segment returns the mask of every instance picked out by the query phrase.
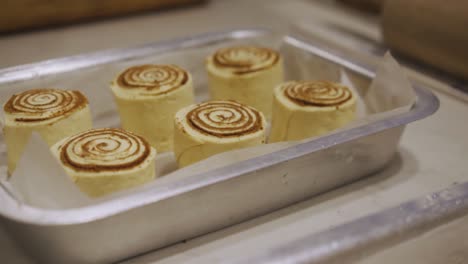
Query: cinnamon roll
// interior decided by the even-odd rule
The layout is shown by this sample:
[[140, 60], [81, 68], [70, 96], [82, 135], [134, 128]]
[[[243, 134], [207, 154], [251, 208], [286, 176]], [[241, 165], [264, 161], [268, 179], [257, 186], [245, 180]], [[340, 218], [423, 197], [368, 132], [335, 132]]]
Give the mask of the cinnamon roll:
[[173, 118], [177, 110], [193, 103], [194, 99], [191, 74], [183, 69], [174, 65], [148, 65], [135, 66], [127, 69], [118, 75], [111, 85], [111, 89], [114, 95], [118, 108], [122, 127], [127, 130], [138, 134], [146, 138], [150, 143], [154, 147], [160, 152], [172, 150], [173, 124]]
[[66, 138], [58, 142], [51, 147], [51, 151], [60, 162], [67, 173], [79, 188], [91, 197], [96, 197], [105, 195], [113, 192], [140, 185], [154, 179], [155, 177], [155, 164], [156, 150], [143, 138], [130, 132], [120, 129], [102, 128], [104, 129], [92, 129]]
[[174, 150], [179, 166], [183, 167], [222, 152], [265, 143], [265, 135], [266, 121], [262, 113], [251, 107], [232, 101], [223, 101], [211, 101], [199, 104], [189, 106], [178, 111], [175, 117]]
[[272, 99], [273, 90], [275, 86], [283, 82], [283, 64], [281, 56], [278, 52], [269, 48], [254, 46], [234, 46], [220, 49], [206, 59], [206, 67], [208, 74], [209, 86], [212, 99], [221, 100], [235, 100], [241, 103], [254, 107], [263, 113], [269, 119], [271, 115]]
[[8, 100], [4, 106], [5, 123], [4, 132], [5, 141], [7, 146], [8, 166], [8, 173], [12, 174], [30, 136], [33, 131], [38, 132], [47, 143], [50, 146], [63, 138], [78, 132], [86, 130], [92, 127], [91, 115], [87, 99], [83, 94], [77, 91], [54, 89], [33, 89], [14, 95]]
[[270, 138], [270, 142], [286, 141], [291, 140], [298, 140], [321, 135], [341, 127], [354, 119], [356, 110], [356, 96], [351, 89], [341, 84], [325, 81], [291, 81], [282, 84], [276, 87], [274, 92], [272, 124]]

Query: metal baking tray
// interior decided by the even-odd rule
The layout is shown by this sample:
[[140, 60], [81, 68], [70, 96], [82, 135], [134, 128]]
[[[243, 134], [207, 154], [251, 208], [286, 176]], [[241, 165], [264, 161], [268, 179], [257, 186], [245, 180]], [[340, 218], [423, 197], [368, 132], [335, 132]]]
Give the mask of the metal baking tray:
[[[43, 209], [19, 203], [8, 192], [6, 188], [0, 188], [0, 215], [9, 232], [28, 253], [38, 260], [49, 263], [90, 263], [113, 262], [229, 226], [272, 211], [369, 175], [383, 168], [394, 156], [405, 125], [428, 116], [438, 109], [438, 100], [429, 90], [419, 87], [414, 87], [418, 100], [408, 112], [395, 114], [387, 118], [338, 132], [268, 154], [162, 185], [137, 189], [129, 194], [88, 206], [62, 210]], [[95, 78], [97, 72], [117, 64], [123, 65], [154, 60], [182, 50], [189, 51], [190, 56], [213, 50], [216, 46], [242, 42], [259, 42], [266, 44], [286, 41], [305, 54], [310, 54], [320, 59], [319, 68], [337, 67], [346, 71], [351, 78], [367, 85], [374, 76], [374, 72], [342, 57], [337, 56], [309, 41], [302, 40], [300, 36], [276, 34], [261, 28], [213, 33], [127, 49], [112, 50], [52, 60], [0, 70], [0, 89], [4, 92], [13, 92], [41, 85], [70, 88], [66, 84], [67, 79], [76, 83], [94, 81], [94, 87], [82, 87], [87, 94], [105, 89], [112, 76], [102, 76]], [[115, 112], [105, 111], [98, 103], [93, 106], [95, 123], [99, 126], [113, 126], [119, 121]], [[0, 137], [0, 159], [5, 162], [5, 152], [2, 139]], [[206, 97], [202, 90], [195, 89], [196, 96], [199, 100]], [[202, 66], [188, 70], [203, 70]]]

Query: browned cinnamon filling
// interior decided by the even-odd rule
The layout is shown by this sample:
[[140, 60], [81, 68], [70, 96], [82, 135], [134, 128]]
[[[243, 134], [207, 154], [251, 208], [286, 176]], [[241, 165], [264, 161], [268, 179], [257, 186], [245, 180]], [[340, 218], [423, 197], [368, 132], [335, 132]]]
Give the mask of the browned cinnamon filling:
[[343, 104], [352, 98], [352, 93], [348, 87], [336, 83], [325, 81], [310, 81], [306, 82], [289, 82], [285, 84], [284, 91], [284, 95], [292, 101], [303, 106], [314, 106], [321, 107], [338, 106]]
[[121, 88], [130, 89], [143, 89], [148, 92], [142, 92], [139, 94], [150, 95], [157, 95], [170, 92], [186, 84], [189, 78], [186, 71], [174, 65], [156, 65], [149, 64], [145, 65], [141, 65], [132, 67], [127, 69], [117, 77], [117, 83]]
[[60, 158], [63, 164], [75, 170], [92, 172], [111, 171], [130, 169], [139, 166], [147, 159], [150, 154], [150, 146], [146, 140], [141, 137], [129, 132], [120, 129], [108, 128], [102, 129], [92, 129], [72, 137], [64, 144], [60, 148]]
[[187, 115], [188, 123], [192, 128], [201, 133], [219, 137], [227, 137], [240, 136], [263, 130], [262, 117], [258, 111], [248, 106], [231, 101], [212, 101], [200, 104], [189, 112]]
[[85, 107], [88, 103], [86, 97], [81, 92], [76, 91], [53, 89], [32, 89], [16, 95], [13, 95], [7, 102], [4, 107], [5, 112], [17, 117], [13, 120], [20, 122], [35, 122], [44, 121], [67, 115], [77, 110]]
[[273, 66], [278, 63], [280, 57], [279, 53], [271, 49], [263, 47], [247, 46], [238, 46], [234, 47], [225, 48], [221, 49], [216, 52], [213, 57], [213, 61], [216, 66], [226, 68], [231, 68], [234, 74], [246, 74], [250, 73], [264, 70], [269, 68]]

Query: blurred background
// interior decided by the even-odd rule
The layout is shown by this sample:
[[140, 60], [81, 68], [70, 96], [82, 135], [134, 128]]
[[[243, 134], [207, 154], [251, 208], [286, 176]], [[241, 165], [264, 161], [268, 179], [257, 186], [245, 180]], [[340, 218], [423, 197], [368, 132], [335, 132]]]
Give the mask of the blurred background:
[[2, 56], [0, 67], [6, 67], [54, 57], [64, 56], [94, 50], [132, 46], [137, 44], [225, 28], [260, 26], [281, 30], [285, 30], [293, 24], [307, 23], [311, 29], [321, 22], [321, 31], [328, 31], [328, 35], [344, 35], [345, 39], [333, 42], [348, 42], [351, 38], [363, 43], [353, 45], [368, 53], [383, 52], [389, 48], [406, 59], [408, 63], [420, 66], [428, 66], [427, 71], [437, 72], [465, 80], [468, 79], [468, 36], [465, 32], [464, 26], [468, 25], [468, 1], [456, 1], [445, 3], [435, 0], [390, 0], [292, 0], [288, 1], [274, 0], [240, 0], [236, 1], [222, 0], [104, 0], [97, 1], [87, 0], [16, 0], [4, 2], [4, 7], [0, 11], [0, 49]]

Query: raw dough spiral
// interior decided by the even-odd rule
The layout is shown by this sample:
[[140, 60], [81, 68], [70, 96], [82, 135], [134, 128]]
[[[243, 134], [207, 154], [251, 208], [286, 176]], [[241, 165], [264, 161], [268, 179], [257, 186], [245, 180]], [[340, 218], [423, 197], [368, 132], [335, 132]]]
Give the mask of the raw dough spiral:
[[275, 51], [271, 49], [263, 47], [249, 46], [236, 46], [221, 49], [216, 52], [213, 57], [213, 61], [216, 66], [223, 68], [230, 68], [233, 73], [238, 74], [245, 74], [262, 70], [269, 68], [278, 63], [280, 55]]
[[262, 129], [261, 118], [259, 112], [250, 107], [231, 101], [213, 101], [200, 104], [188, 113], [187, 117], [193, 128], [202, 133], [220, 137], [239, 136], [255, 132]]
[[60, 148], [60, 158], [64, 164], [76, 170], [85, 171], [109, 171], [123, 169], [129, 169], [140, 165], [150, 155], [150, 145], [141, 137], [129, 132], [119, 129], [105, 129], [96, 129], [87, 131], [72, 137]]
[[316, 81], [314, 82], [290, 82], [285, 85], [284, 92], [287, 97], [293, 101], [301, 105], [319, 106], [336, 106], [342, 104], [351, 99], [352, 95], [350, 90], [345, 86], [325, 81]]
[[157, 65], [147, 64], [132, 67], [127, 69], [118, 76], [117, 83], [121, 88], [133, 90], [141, 95], [157, 95], [170, 92], [170, 91], [174, 90], [187, 83], [188, 79], [188, 75], [186, 71], [174, 65]]
[[20, 122], [36, 122], [53, 120], [58, 118], [63, 117], [76, 110], [87, 106], [88, 102], [84, 95], [78, 91], [51, 89], [33, 89], [12, 96], [5, 105], [4, 109], [6, 113], [12, 115], [15, 121]]

